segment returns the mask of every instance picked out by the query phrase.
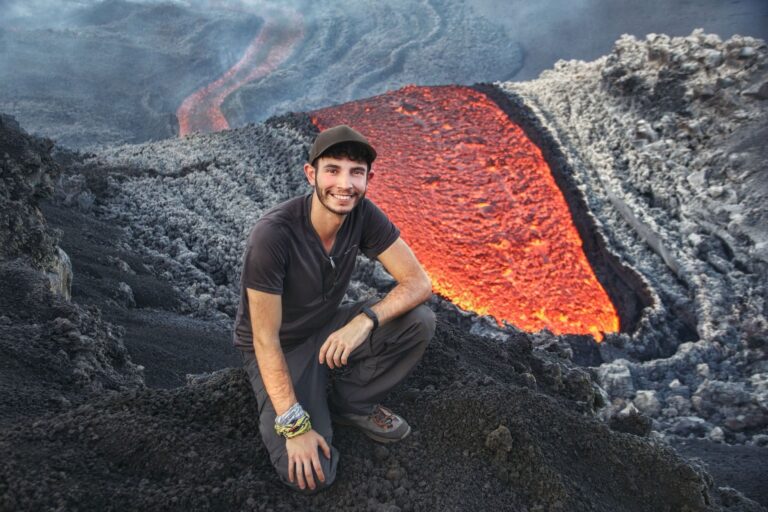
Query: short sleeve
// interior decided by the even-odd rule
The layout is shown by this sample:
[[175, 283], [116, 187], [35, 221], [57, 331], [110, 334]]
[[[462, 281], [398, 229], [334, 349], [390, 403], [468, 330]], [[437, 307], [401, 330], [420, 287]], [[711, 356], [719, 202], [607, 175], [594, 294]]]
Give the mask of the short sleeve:
[[375, 204], [366, 198], [365, 200], [365, 208], [363, 216], [363, 228], [361, 242], [361, 250], [368, 258], [374, 259], [392, 245], [400, 237], [400, 231], [390, 220], [382, 210], [378, 208]]
[[270, 222], [257, 222], [252, 229], [248, 238], [243, 258], [242, 282], [244, 287], [275, 294], [282, 294], [287, 265], [287, 244], [281, 229]]

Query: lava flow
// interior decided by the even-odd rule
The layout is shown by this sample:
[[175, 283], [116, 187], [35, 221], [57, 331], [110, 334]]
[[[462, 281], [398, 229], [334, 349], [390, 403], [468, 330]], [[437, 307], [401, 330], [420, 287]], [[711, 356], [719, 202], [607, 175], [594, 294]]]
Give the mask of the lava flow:
[[369, 195], [394, 221], [427, 270], [436, 291], [461, 307], [532, 332], [546, 328], [557, 334], [590, 334], [600, 341], [604, 333], [619, 331], [619, 315], [589, 264], [566, 203], [540, 150], [496, 103], [477, 90], [459, 86], [423, 87], [409, 86], [387, 94], [316, 111], [311, 117], [320, 130], [343, 122], [367, 135], [379, 153]]
[[264, 77], [275, 69], [290, 56], [296, 43], [302, 39], [303, 33], [301, 20], [297, 14], [292, 14], [288, 19], [278, 16], [267, 18], [257, 37], [250, 44], [240, 60], [217, 80], [198, 90], [186, 98], [176, 112], [179, 123], [179, 137], [193, 132], [208, 133], [226, 129], [230, 127], [220, 108], [224, 100], [233, 92], [248, 82]]

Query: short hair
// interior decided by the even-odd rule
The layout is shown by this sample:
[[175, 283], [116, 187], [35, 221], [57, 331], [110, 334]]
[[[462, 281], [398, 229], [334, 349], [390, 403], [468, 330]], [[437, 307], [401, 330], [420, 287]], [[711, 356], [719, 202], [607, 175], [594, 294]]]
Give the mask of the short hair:
[[352, 141], [341, 142], [330, 147], [321, 153], [311, 164], [317, 170], [317, 163], [319, 159], [323, 157], [340, 158], [344, 157], [357, 162], [365, 161], [367, 165], [367, 170], [370, 171], [372, 163], [375, 158], [369, 149], [364, 144]]

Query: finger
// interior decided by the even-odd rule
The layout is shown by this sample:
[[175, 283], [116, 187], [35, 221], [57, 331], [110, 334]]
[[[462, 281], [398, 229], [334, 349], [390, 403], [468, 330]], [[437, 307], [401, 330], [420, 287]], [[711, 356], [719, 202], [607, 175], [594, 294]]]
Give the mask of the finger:
[[347, 365], [348, 363], [348, 358], [350, 354], [351, 350], [350, 351], [349, 347], [345, 347], [342, 353], [341, 358], [341, 364], [343, 365]]
[[288, 478], [290, 482], [294, 482], [295, 478], [295, 463], [293, 459], [289, 457], [288, 466]]
[[315, 484], [311, 460], [304, 460], [303, 463], [304, 472], [307, 483], [310, 488], [314, 490], [316, 486]]
[[341, 347], [337, 347], [337, 349], [334, 354], [334, 361], [335, 365], [339, 367], [342, 366], [342, 357], [344, 348], [340, 346]]
[[324, 437], [320, 437], [320, 441], [319, 443], [321, 447], [326, 458], [329, 459], [331, 458], [331, 454], [329, 446], [326, 441]]
[[326, 354], [326, 361], [330, 369], [336, 368], [334, 367], [338, 366], [337, 362], [336, 364], [335, 353], [337, 349], [336, 345], [332, 345], [334, 346], [331, 346]]
[[304, 473], [301, 459], [296, 462], [296, 477], [298, 485], [300, 489], [304, 489], [306, 485], [305, 482]]
[[312, 458], [312, 465], [318, 478], [319, 482], [324, 482], [325, 478], [320, 461], [318, 455], [316, 451]]
[[320, 364], [324, 364], [325, 362], [326, 353], [327, 353], [329, 347], [329, 343], [327, 339], [321, 347], [319, 353], [319, 360]]

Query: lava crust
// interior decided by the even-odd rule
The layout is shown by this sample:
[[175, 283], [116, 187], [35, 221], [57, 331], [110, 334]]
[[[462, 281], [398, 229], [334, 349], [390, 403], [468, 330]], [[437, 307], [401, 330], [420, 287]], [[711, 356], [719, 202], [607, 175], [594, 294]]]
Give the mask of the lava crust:
[[[736, 37], [724, 42], [698, 32], [686, 38], [620, 39], [612, 55], [592, 63], [563, 63], [536, 82], [494, 85], [525, 105], [562, 154], [594, 220], [595, 231], [618, 261], [637, 272], [651, 297], [633, 332], [606, 334], [604, 343], [590, 345], [603, 364], [591, 370], [574, 365], [575, 336], [505, 330], [438, 297], [428, 303], [438, 314], [438, 331], [416, 371], [386, 402], [413, 423], [415, 434], [403, 443], [383, 448], [351, 429], [337, 428], [334, 439], [342, 454], [338, 481], [326, 492], [312, 498], [294, 494], [279, 483], [259, 440], [255, 400], [242, 370], [222, 362], [220, 371], [190, 376], [185, 385], [169, 389], [146, 388], [143, 370], [133, 362], [130, 343], [141, 341], [110, 319], [125, 318], [174, 318], [181, 328], [168, 327], [167, 337], [181, 337], [192, 328], [201, 330], [197, 343], [219, 344], [221, 331], [231, 327], [245, 235], [259, 215], [274, 204], [308, 190], [300, 171], [315, 129], [307, 115], [289, 115], [239, 129], [83, 154], [59, 152], [60, 168], [53, 164], [50, 145], [25, 134], [4, 117], [0, 129], [0, 153], [3, 173], [0, 214], [14, 223], [0, 225], [1, 240], [13, 240], [13, 253], [1, 254], [0, 373], [0, 510], [70, 509], [375, 510], [703, 510], [765, 510], [678, 455], [663, 440], [694, 436], [709, 443], [739, 443], [751, 453], [764, 454], [766, 406], [765, 302], [764, 204], [758, 171], [762, 148], [744, 144], [765, 130], [766, 47], [762, 41]], [[49, 214], [69, 208], [59, 221], [93, 244], [92, 262], [72, 248], [74, 280], [89, 271], [87, 286], [73, 285], [68, 300], [69, 261], [38, 207], [39, 196], [48, 194], [45, 176], [56, 185]], [[353, 300], [384, 293], [393, 283], [380, 266], [362, 258], [347, 297]], [[164, 356], [147, 359], [154, 373], [198, 371], [180, 343], [157, 338]], [[110, 224], [116, 233], [102, 237], [86, 235], [93, 225], [77, 216]], [[760, 468], [743, 468], [741, 477], [765, 481]], [[154, 281], [164, 286], [155, 296], [146, 291]]]

